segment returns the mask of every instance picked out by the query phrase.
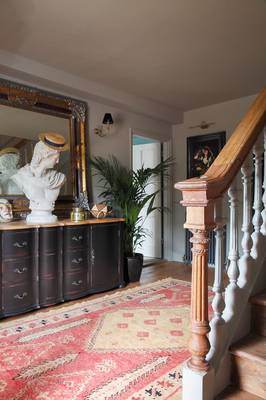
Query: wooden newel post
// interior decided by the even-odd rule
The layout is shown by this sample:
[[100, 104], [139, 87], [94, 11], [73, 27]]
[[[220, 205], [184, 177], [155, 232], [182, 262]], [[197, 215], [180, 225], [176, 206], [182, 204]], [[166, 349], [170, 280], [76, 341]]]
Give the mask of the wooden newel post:
[[193, 245], [192, 250], [192, 282], [191, 305], [191, 337], [189, 343], [189, 349], [191, 353], [191, 358], [188, 363], [190, 368], [198, 370], [208, 370], [208, 364], [205, 359], [206, 355], [210, 348], [209, 340], [208, 340], [207, 335], [210, 329], [209, 327], [208, 314], [208, 235], [208, 230], [191, 229], [193, 236], [190, 241]]
[[191, 337], [189, 343], [189, 349], [191, 353], [191, 357], [187, 365], [192, 369], [199, 371], [208, 371], [209, 365], [206, 360], [206, 356], [210, 348], [210, 344], [207, 335], [210, 330], [208, 315], [208, 234], [209, 229], [213, 227], [213, 222], [214, 212], [212, 203], [202, 207], [187, 207], [187, 219], [185, 225], [192, 233], [191, 243], [193, 244], [192, 251], [192, 282], [191, 305]]

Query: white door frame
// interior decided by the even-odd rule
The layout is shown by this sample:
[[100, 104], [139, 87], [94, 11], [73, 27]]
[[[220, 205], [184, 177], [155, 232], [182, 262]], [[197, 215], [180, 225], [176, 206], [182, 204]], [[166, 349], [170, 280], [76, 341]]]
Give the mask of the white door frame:
[[[173, 175], [171, 170], [170, 177], [168, 183], [165, 187], [163, 195], [164, 206], [170, 211], [164, 212], [164, 223], [162, 229], [163, 229], [164, 239], [163, 247], [164, 249], [164, 258], [169, 261], [173, 261], [173, 184], [172, 177]], [[132, 168], [132, 151], [133, 141], [132, 139], [133, 135], [141, 136], [155, 139], [163, 143], [163, 155], [165, 159], [172, 156], [172, 139], [170, 138], [165, 139], [162, 135], [140, 129], [134, 128], [130, 128], [129, 131], [130, 157], [130, 168]]]

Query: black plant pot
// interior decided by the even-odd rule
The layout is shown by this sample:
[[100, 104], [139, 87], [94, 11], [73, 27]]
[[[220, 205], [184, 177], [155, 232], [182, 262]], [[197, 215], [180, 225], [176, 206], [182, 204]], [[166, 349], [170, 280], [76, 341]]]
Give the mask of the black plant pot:
[[127, 283], [132, 282], [136, 282], [140, 280], [140, 278], [143, 266], [143, 254], [139, 253], [135, 253], [134, 256], [129, 256], [125, 257], [125, 279]]

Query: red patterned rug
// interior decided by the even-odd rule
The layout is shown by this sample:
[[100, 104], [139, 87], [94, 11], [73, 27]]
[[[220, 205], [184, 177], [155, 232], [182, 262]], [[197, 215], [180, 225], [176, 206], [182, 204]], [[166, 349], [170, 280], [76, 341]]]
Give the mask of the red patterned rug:
[[181, 365], [189, 356], [187, 349], [189, 309], [190, 305], [190, 284], [169, 278], [152, 284], [123, 291], [97, 299], [51, 309], [47, 312], [39, 311], [13, 321], [4, 320], [0, 324], [0, 400], [115, 400], [178, 399], [181, 393]]

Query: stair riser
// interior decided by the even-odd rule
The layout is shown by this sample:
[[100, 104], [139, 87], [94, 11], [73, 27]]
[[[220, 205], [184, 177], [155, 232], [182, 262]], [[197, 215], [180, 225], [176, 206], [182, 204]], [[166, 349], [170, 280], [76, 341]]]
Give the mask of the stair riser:
[[266, 307], [262, 305], [259, 305], [253, 304], [252, 309], [252, 332], [253, 332], [266, 337]]
[[256, 360], [252, 361], [252, 360], [234, 355], [232, 358], [232, 375], [235, 383], [243, 390], [260, 397], [266, 400], [266, 364], [260, 363]]

